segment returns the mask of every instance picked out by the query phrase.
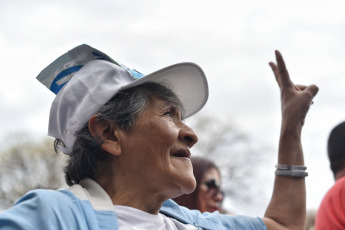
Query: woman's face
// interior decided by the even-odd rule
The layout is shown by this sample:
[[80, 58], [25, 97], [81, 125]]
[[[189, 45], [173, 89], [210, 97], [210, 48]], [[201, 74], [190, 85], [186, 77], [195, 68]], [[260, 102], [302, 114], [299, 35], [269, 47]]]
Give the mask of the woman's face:
[[181, 121], [181, 115], [178, 108], [163, 100], [152, 97], [147, 108], [139, 115], [129, 133], [122, 132], [121, 145], [122, 153], [120, 157], [122, 162], [121, 164], [125, 166], [121, 173], [129, 175], [135, 180], [134, 186], [141, 192], [151, 195], [158, 195], [159, 199], [173, 198], [185, 193], [190, 193], [196, 188], [196, 183], [190, 158], [191, 156], [190, 149], [197, 141], [197, 136], [190, 128]]
[[220, 184], [221, 182], [220, 175], [217, 169], [213, 168], [210, 168], [210, 169], [206, 171], [199, 185], [199, 192], [198, 196], [199, 206], [199, 210], [202, 212], [210, 212], [219, 211], [222, 202], [224, 197], [220, 190]]

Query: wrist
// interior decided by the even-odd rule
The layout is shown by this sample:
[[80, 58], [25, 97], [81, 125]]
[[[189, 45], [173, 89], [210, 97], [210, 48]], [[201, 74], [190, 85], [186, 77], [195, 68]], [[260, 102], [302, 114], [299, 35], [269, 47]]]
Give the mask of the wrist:
[[280, 135], [279, 148], [278, 160], [278, 164], [304, 165], [304, 160], [302, 147], [301, 140], [301, 126], [296, 127], [290, 126], [291, 125], [285, 123], [282, 127]]
[[303, 116], [297, 112], [296, 113], [292, 113], [286, 114], [288, 113], [282, 113], [282, 125], [287, 124], [289, 124], [289, 126], [297, 128], [302, 128], [303, 124], [304, 125], [306, 115]]
[[287, 126], [281, 128], [280, 137], [280, 142], [282, 142], [288, 144], [294, 144], [290, 142], [300, 142], [301, 138], [301, 130], [303, 129], [292, 128], [287, 125]]
[[284, 119], [281, 125], [281, 135], [287, 135], [293, 137], [300, 138], [303, 125], [303, 122], [298, 122], [291, 120], [287, 121], [286, 119], [284, 122]]

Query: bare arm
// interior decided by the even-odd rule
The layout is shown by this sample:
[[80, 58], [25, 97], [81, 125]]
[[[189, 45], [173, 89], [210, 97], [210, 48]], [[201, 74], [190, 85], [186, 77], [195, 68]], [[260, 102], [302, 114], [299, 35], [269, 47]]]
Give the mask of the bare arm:
[[[283, 59], [280, 53], [277, 51], [275, 52], [277, 65], [271, 61], [270, 65], [280, 88], [281, 96], [282, 119], [278, 155], [278, 164], [297, 165], [304, 165], [304, 160], [301, 142], [301, 133], [305, 118], [314, 97], [318, 91], [318, 87], [314, 85], [306, 86], [296, 85], [291, 81]], [[266, 210], [264, 221], [268, 229], [305, 229], [306, 207], [306, 198], [305, 181], [304, 177], [276, 176], [274, 184], [274, 188], [271, 200]]]

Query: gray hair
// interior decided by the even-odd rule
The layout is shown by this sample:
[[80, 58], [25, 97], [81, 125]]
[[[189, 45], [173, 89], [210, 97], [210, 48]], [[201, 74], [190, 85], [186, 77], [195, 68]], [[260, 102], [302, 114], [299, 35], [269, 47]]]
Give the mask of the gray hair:
[[[154, 96], [173, 104], [179, 108], [183, 118], [184, 111], [180, 101], [173, 91], [165, 86], [155, 83], [147, 83], [128, 89], [119, 92], [111, 99], [97, 112], [99, 120], [109, 120], [114, 122], [121, 128], [129, 133], [136, 119], [147, 107], [151, 96]], [[112, 157], [112, 155], [104, 150], [100, 147], [102, 143], [99, 139], [92, 136], [88, 127], [88, 122], [86, 122], [82, 128], [76, 132], [76, 141], [75, 143], [67, 165], [65, 168], [65, 179], [67, 184], [71, 186], [78, 183], [83, 179], [87, 177], [94, 179], [97, 174], [106, 169]], [[62, 141], [57, 139], [54, 144], [56, 151], [57, 151], [59, 145], [64, 145]]]

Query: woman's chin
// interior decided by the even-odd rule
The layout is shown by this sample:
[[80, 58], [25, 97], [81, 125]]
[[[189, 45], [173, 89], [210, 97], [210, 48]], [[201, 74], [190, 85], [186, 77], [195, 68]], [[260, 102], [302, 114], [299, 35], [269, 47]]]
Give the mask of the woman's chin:
[[193, 175], [193, 178], [188, 181], [188, 183], [186, 182], [182, 187], [181, 185], [181, 190], [183, 194], [189, 194], [193, 192], [196, 188], [196, 181]]

